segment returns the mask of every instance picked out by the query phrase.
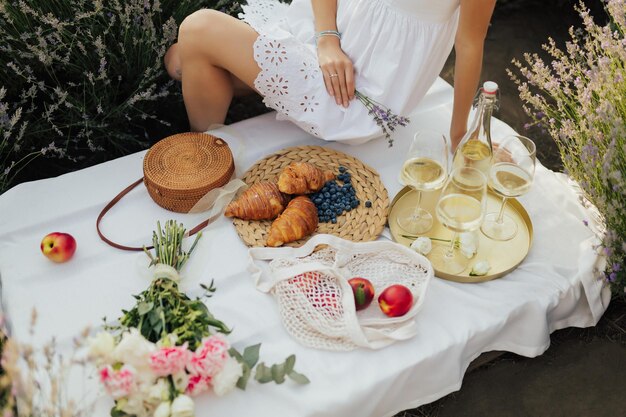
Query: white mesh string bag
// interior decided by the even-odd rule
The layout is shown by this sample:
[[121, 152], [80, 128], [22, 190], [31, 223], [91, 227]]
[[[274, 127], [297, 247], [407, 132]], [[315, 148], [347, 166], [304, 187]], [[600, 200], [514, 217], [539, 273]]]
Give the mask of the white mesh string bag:
[[[250, 269], [259, 290], [274, 295], [282, 321], [287, 331], [302, 344], [310, 347], [331, 350], [350, 350], [360, 347], [376, 349], [384, 347], [396, 341], [408, 339], [416, 335], [415, 317], [422, 306], [428, 285], [433, 275], [432, 265], [425, 257], [404, 246], [388, 241], [355, 243], [330, 235], [315, 235], [301, 248], [252, 248], [249, 252], [251, 259]], [[393, 284], [401, 284], [410, 289], [414, 301], [410, 310], [403, 316], [391, 318], [384, 315], [377, 304], [377, 298], [382, 291]], [[362, 277], [371, 281], [375, 290], [374, 299], [369, 307], [360, 311], [356, 311], [353, 293], [348, 280], [354, 277]]]

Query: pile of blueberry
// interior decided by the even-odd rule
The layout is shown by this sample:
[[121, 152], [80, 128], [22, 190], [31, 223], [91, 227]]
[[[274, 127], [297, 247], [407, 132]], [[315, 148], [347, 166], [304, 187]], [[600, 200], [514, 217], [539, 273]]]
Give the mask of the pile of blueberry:
[[[316, 206], [318, 213], [319, 222], [326, 222], [337, 223], [337, 216], [338, 216], [359, 206], [360, 202], [356, 197], [354, 188], [351, 183], [351, 175], [344, 166], [340, 166], [337, 180], [331, 180], [326, 183], [320, 191], [310, 195], [311, 199]], [[338, 180], [344, 185], [341, 185], [336, 181]]]

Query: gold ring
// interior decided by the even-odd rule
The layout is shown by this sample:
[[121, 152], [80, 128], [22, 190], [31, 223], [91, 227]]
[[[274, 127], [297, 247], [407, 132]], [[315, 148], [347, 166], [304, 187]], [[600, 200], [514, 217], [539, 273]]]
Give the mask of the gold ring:
[[331, 78], [334, 77], [338, 77], [338, 74], [330, 74], [329, 78], [330, 76]]

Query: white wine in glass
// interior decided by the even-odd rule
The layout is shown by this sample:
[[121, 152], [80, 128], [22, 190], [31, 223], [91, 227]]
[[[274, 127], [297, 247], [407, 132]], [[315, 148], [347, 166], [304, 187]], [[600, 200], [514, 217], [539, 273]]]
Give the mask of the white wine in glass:
[[479, 169], [468, 167], [453, 168], [443, 189], [436, 208], [436, 214], [439, 221], [443, 226], [451, 230], [453, 234], [449, 245], [436, 248], [429, 257], [433, 265], [437, 270], [456, 275], [462, 272], [467, 266], [468, 260], [456, 250], [456, 242], [459, 233], [477, 230], [483, 221], [486, 203], [487, 180]]
[[449, 145], [445, 136], [440, 133], [429, 131], [421, 131], [415, 134], [406, 160], [403, 164], [400, 176], [400, 181], [417, 192], [417, 202], [415, 207], [409, 207], [399, 213], [397, 219], [398, 225], [407, 232], [411, 234], [422, 234], [430, 230], [433, 224], [433, 217], [429, 212], [420, 207], [421, 203], [422, 192], [435, 190], [441, 187], [447, 178]]
[[536, 148], [533, 141], [523, 136], [514, 135], [507, 137], [499, 144], [495, 148], [491, 167], [489, 172], [488, 185], [496, 194], [502, 197], [502, 203], [499, 211], [486, 214], [481, 231], [488, 237], [494, 240], [503, 241], [512, 239], [517, 233], [517, 223], [503, 212], [508, 198], [518, 197], [528, 192], [532, 184], [536, 165]]

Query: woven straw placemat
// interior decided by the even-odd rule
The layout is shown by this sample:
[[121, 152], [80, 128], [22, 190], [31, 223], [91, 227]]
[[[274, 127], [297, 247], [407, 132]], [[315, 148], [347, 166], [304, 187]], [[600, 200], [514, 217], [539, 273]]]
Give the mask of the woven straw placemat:
[[[277, 181], [280, 174], [285, 167], [291, 163], [304, 161], [315, 165], [321, 169], [327, 169], [338, 175], [339, 166], [344, 166], [352, 176], [351, 182], [360, 201], [360, 205], [356, 208], [337, 217], [337, 224], [320, 222], [314, 234], [322, 233], [335, 235], [355, 242], [375, 240], [382, 232], [386, 222], [389, 208], [389, 201], [388, 194], [377, 172], [354, 157], [335, 150], [318, 146], [298, 146], [284, 149], [266, 157], [255, 164], [244, 174], [243, 181], [249, 185], [262, 181]], [[248, 246], [265, 246], [266, 238], [272, 221], [253, 221], [234, 219], [234, 224], [239, 235]], [[287, 245], [289, 246], [300, 246], [306, 242], [310, 235], [300, 240]], [[369, 200], [373, 205], [369, 208], [365, 207], [365, 202]]]

